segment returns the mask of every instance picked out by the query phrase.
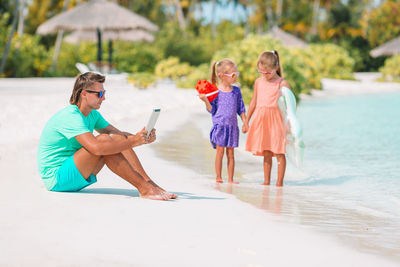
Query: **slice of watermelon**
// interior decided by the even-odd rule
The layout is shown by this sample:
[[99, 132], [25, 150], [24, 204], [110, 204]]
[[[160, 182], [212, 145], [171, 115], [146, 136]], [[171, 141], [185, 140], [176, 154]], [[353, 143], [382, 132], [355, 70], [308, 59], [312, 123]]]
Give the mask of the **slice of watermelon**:
[[195, 87], [199, 94], [206, 94], [207, 97], [210, 102], [214, 100], [217, 96], [219, 91], [218, 92], [218, 87], [214, 84], [211, 83], [206, 80], [199, 80], [196, 85], [196, 87]]

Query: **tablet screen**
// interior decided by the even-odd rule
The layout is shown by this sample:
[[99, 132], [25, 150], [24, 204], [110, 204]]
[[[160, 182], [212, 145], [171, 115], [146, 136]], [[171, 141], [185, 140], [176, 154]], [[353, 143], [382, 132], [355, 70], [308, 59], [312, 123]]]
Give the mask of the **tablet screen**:
[[153, 109], [153, 110], [147, 125], [146, 128], [147, 132], [148, 130], [147, 137], [148, 137], [153, 129], [158, 118], [160, 113], [161, 109]]

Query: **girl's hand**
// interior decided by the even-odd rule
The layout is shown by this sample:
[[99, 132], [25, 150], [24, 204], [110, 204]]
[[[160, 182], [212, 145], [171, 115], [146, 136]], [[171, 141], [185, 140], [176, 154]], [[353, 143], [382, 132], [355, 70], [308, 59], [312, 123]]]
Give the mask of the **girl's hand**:
[[200, 94], [198, 95], [201, 100], [205, 102], [208, 100], [206, 94]]
[[249, 127], [247, 123], [244, 123], [242, 127], [242, 131], [243, 133], [247, 133], [248, 129], [249, 129]]
[[150, 134], [146, 141], [146, 145], [147, 144], [154, 142], [156, 139], [156, 131], [157, 130], [153, 129]]

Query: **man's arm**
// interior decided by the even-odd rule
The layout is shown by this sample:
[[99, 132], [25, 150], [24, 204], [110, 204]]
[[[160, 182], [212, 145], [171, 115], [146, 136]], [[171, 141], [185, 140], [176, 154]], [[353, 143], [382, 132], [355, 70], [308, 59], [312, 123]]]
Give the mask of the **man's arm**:
[[[112, 125], [110, 123], [108, 126], [102, 129], [95, 130], [101, 134], [116, 134], [125, 136], [127, 138], [130, 136], [134, 135], [128, 132], [123, 132], [118, 129]], [[147, 139], [145, 143], [148, 144], [154, 142], [156, 139], [156, 131], [154, 128]], [[147, 134], [147, 131], [146, 132]]]
[[114, 125], [109, 124], [108, 126], [102, 129], [97, 129], [95, 130], [101, 134], [121, 134], [126, 136], [131, 135], [132, 135], [132, 134], [125, 132], [120, 131], [120, 130], [113, 126]]
[[146, 136], [147, 132], [144, 128], [143, 130], [139, 132], [135, 135], [130, 135], [125, 138], [112, 138], [112, 136], [99, 138], [94, 136], [91, 132], [87, 132], [79, 135], [75, 137], [80, 144], [87, 150], [91, 153], [97, 155], [106, 155], [115, 154], [131, 148], [137, 146], [147, 143]]

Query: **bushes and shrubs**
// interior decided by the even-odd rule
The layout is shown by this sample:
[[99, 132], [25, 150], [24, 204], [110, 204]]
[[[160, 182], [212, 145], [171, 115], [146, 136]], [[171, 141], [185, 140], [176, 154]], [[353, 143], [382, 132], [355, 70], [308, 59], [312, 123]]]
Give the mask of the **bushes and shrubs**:
[[396, 55], [386, 60], [383, 67], [381, 67], [379, 71], [382, 73], [383, 79], [389, 81], [400, 82], [400, 55]]
[[298, 71], [296, 67], [297, 65], [292, 62], [293, 60], [289, 50], [282, 45], [279, 41], [268, 36], [264, 36], [250, 35], [250, 36], [241, 41], [228, 44], [225, 48], [217, 52], [213, 57], [213, 61], [217, 61], [226, 58], [230, 58], [237, 64], [240, 74], [239, 81], [241, 84], [243, 89], [252, 89], [255, 79], [259, 77], [256, 66], [258, 57], [261, 52], [266, 51], [276, 50], [280, 53], [281, 63], [283, 66], [283, 74], [292, 86], [296, 94], [306, 90], [305, 79], [301, 72]]
[[[256, 69], [257, 58], [262, 51], [278, 50], [280, 54], [284, 77], [288, 80], [295, 94], [307, 93], [314, 88], [321, 88], [320, 78], [353, 79], [352, 73], [355, 63], [345, 49], [333, 44], [312, 44], [306, 49], [289, 49], [283, 46], [279, 41], [268, 36], [250, 35], [244, 39], [240, 39], [244, 34], [243, 28], [227, 23], [223, 23], [218, 26], [223, 34], [214, 40], [204, 37], [209, 35], [209, 28], [202, 26], [196, 36], [193, 31], [184, 33], [175, 26], [163, 28], [153, 44], [124, 42], [120, 41], [114, 43], [113, 61], [119, 71], [133, 73], [129, 79], [137, 86], [141, 88], [147, 87], [154, 82], [156, 78], [169, 78], [175, 81], [180, 88], [194, 88], [198, 79], [209, 79], [211, 63], [224, 58], [230, 58], [236, 62], [241, 73], [239, 80], [243, 91], [250, 95], [254, 81], [259, 75]], [[53, 49], [46, 51], [45, 47], [41, 45], [39, 36], [24, 35], [20, 37], [14, 37], [12, 47], [6, 67], [6, 76], [11, 77], [46, 76], [75, 76], [78, 72], [75, 66], [77, 62], [87, 63], [96, 61], [97, 47], [95, 43], [87, 43], [73, 44], [63, 43], [58, 59], [58, 63], [55, 69], [50, 68]], [[389, 77], [399, 75], [390, 73], [390, 67], [385, 66], [381, 71]], [[108, 59], [108, 52], [105, 43], [103, 51], [103, 58]], [[0, 33], [0, 37], [5, 40], [7, 31], [3, 29]], [[388, 61], [387, 66], [395, 64]]]
[[170, 78], [176, 81], [182, 77], [187, 75], [193, 71], [194, 69], [193, 67], [188, 64], [190, 63], [185, 62], [181, 63], [177, 57], [169, 57], [168, 59], [162, 60], [156, 65], [155, 70], [155, 75], [159, 78]]
[[[50, 67], [51, 61], [47, 52], [44, 46], [40, 45], [38, 36], [25, 35], [19, 36], [13, 38], [4, 73], [6, 77], [27, 77], [44, 76]], [[2, 48], [0, 51], [2, 54]]]
[[286, 48], [278, 41], [268, 36], [263, 36], [251, 35], [245, 39], [228, 45], [223, 49], [217, 52], [212, 59], [215, 61], [224, 58], [230, 58], [235, 61], [241, 74], [239, 78], [243, 88], [252, 88], [254, 81], [259, 75], [256, 69], [256, 65], [259, 54], [264, 51], [276, 50], [279, 52], [284, 78], [287, 79], [296, 95], [300, 93], [308, 93], [310, 89], [321, 89], [320, 78], [354, 79], [352, 75], [352, 70], [354, 66], [354, 61], [343, 48], [332, 44], [319, 44], [311, 45], [306, 49], [290, 49]]
[[138, 73], [134, 73], [128, 76], [128, 81], [132, 83], [136, 88], [140, 89], [144, 89], [152, 85], [156, 82], [156, 78], [154, 75], [154, 74], [146, 72], [136, 72]]

